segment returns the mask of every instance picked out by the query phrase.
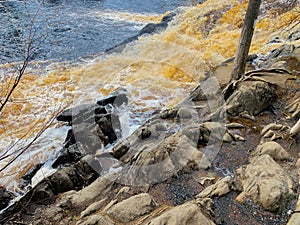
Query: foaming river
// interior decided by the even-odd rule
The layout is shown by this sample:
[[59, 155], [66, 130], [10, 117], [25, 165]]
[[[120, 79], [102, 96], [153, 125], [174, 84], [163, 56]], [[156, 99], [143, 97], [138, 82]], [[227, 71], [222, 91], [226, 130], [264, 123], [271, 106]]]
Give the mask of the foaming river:
[[[11, 100], [1, 113], [0, 122], [0, 168], [2, 168], [29, 143], [45, 128], [56, 114], [65, 107], [94, 102], [120, 89], [126, 89], [129, 99], [128, 108], [122, 112], [123, 126], [131, 129], [124, 129], [126, 135], [156, 112], [176, 104], [186, 97], [191, 90], [205, 78], [205, 72], [234, 55], [236, 51], [243, 17], [247, 4], [237, 0], [209, 0], [202, 4], [177, 9], [177, 15], [166, 30], [158, 34], [141, 36], [139, 40], [128, 45], [123, 52], [106, 55], [100, 52], [135, 34], [146, 23], [159, 21], [168, 10], [172, 10], [181, 5], [192, 5], [187, 1], [119, 1], [107, 0], [109, 1], [52, 1], [41, 11], [48, 15], [52, 10], [59, 13], [52, 22], [63, 22], [58, 31], [59, 35], [49, 36], [59, 40], [57, 44], [50, 44], [40, 50], [41, 56], [37, 56], [14, 93]], [[18, 185], [19, 178], [35, 164], [45, 162], [55, 156], [62, 146], [68, 128], [54, 121], [28, 149], [0, 174], [0, 184], [20, 193]], [[299, 8], [278, 14], [263, 13], [257, 22], [251, 53], [266, 53], [284, 43], [269, 42], [278, 36], [284, 41], [288, 34], [281, 31], [289, 26], [296, 30], [293, 20], [297, 17]], [[7, 86], [11, 85], [11, 66], [3, 63], [1, 70], [2, 94]], [[92, 54], [96, 55], [78, 63], [67, 64], [67, 60], [82, 58]], [[56, 62], [43, 64], [44, 57]], [[42, 176], [51, 171], [47, 169]], [[19, 0], [11, 3], [19, 4]]]

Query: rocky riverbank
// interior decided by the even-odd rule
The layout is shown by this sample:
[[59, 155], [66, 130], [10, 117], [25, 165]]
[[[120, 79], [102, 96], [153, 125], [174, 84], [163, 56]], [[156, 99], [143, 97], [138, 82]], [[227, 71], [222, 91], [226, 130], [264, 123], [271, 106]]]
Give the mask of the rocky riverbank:
[[[299, 29], [294, 29], [285, 40], [273, 39], [282, 45], [266, 55], [260, 54], [249, 56], [246, 75], [239, 80], [229, 84], [233, 59], [228, 60], [210, 70], [205, 77], [189, 96], [174, 107], [156, 113], [128, 137], [122, 137], [122, 113], [128, 102], [126, 90], [121, 90], [92, 104], [84, 104], [65, 110], [57, 116], [57, 120], [70, 128], [66, 136], [64, 144], [52, 165], [53, 173], [35, 185], [31, 181], [42, 165], [37, 165], [21, 177], [24, 187], [31, 183], [32, 187], [20, 200], [4, 210], [0, 216], [0, 224], [133, 224], [190, 224], [283, 224], [294, 225], [300, 223], [299, 204], [299, 178], [300, 170], [299, 149], [300, 135], [294, 127], [300, 117], [300, 62]], [[0, 185], [1, 209], [7, 207], [14, 195]], [[157, 26], [158, 30], [164, 29], [171, 16]], [[147, 33], [157, 32], [156, 28], [151, 26], [143, 30]], [[124, 44], [116, 47], [117, 52], [123, 50]]]
[[[7, 224], [170, 224], [299, 224], [298, 201], [299, 134], [290, 135], [290, 129], [297, 121], [300, 115], [300, 82], [299, 77], [300, 59], [300, 48], [292, 45], [284, 45], [261, 59], [255, 70], [247, 72], [243, 78], [224, 89], [230, 77], [231, 60], [223, 63], [208, 74], [206, 79], [188, 97], [175, 107], [158, 113], [130, 136], [124, 139], [120, 137], [120, 122], [117, 108], [127, 104], [126, 93], [117, 93], [92, 105], [84, 105], [64, 111], [56, 118], [72, 127], [66, 137], [65, 145], [54, 165], [58, 168], [57, 172], [40, 182], [19, 201], [1, 215], [1, 223]], [[108, 152], [102, 152], [103, 147], [115, 143]], [[249, 61], [249, 68], [253, 69], [253, 62]]]

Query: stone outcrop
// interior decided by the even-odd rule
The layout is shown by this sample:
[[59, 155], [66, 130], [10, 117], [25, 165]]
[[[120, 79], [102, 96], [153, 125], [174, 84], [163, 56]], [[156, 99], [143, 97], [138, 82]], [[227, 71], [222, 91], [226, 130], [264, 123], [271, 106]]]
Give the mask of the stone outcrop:
[[259, 204], [264, 208], [268, 210], [276, 210], [280, 207], [283, 207], [287, 200], [294, 196], [294, 183], [292, 179], [289, 175], [280, 165], [275, 162], [271, 156], [267, 154], [262, 154], [264, 155], [257, 156], [251, 159], [249, 164], [241, 167], [237, 170], [236, 185], [243, 192], [237, 197], [237, 201], [243, 202], [249, 197]]
[[97, 179], [90, 185], [77, 192], [75, 191], [70, 191], [65, 193], [61, 196], [60, 205], [61, 207], [68, 208], [74, 208], [78, 210], [80, 210], [84, 209], [91, 204], [106, 198], [107, 195], [112, 191], [112, 187], [114, 183], [114, 177], [110, 177], [109, 175], [105, 176], [102, 176]]
[[200, 124], [192, 124], [187, 126], [183, 129], [172, 135], [163, 139], [158, 138], [160, 131], [164, 131], [165, 129], [161, 124], [154, 122], [154, 124], [144, 126], [139, 129], [131, 136], [117, 145], [112, 151], [112, 155], [118, 158], [125, 163], [122, 174], [122, 180], [118, 180], [119, 182], [137, 185], [152, 184], [163, 181], [176, 174], [181, 171], [190, 172], [194, 170], [205, 169], [209, 168], [211, 166], [210, 159], [202, 152], [196, 147], [201, 144], [206, 145], [211, 145], [222, 142], [224, 134], [226, 130], [222, 124], [215, 122], [208, 122]]
[[85, 186], [91, 184], [99, 175], [99, 171], [102, 168], [98, 168], [98, 170], [95, 170], [98, 165], [94, 158], [92, 156], [88, 155], [79, 160], [78, 162], [68, 167], [63, 168], [59, 170], [52, 175], [42, 180], [37, 186], [33, 188], [30, 195], [32, 200], [41, 203], [48, 204], [49, 202], [53, 202], [55, 198], [59, 193], [63, 193], [72, 190], [80, 190]]
[[221, 196], [225, 195], [229, 192], [230, 192], [233, 181], [232, 177], [228, 176], [219, 180], [214, 184], [204, 189], [201, 193], [196, 196], [196, 199], [212, 198], [216, 196], [220, 197]]
[[97, 103], [93, 105], [81, 105], [73, 108], [67, 109], [59, 114], [56, 119], [59, 121], [66, 122], [72, 127], [68, 132], [64, 145], [53, 165], [54, 168], [66, 164], [71, 164], [78, 161], [82, 157], [88, 154], [95, 154], [97, 150], [103, 149], [106, 145], [111, 144], [121, 137], [121, 126], [118, 114], [110, 112], [108, 112], [107, 108], [113, 108], [108, 111], [112, 111], [114, 107], [119, 107], [123, 104], [127, 104], [128, 100], [125, 93], [121, 93], [112, 95], [104, 99], [97, 101]]
[[[300, 47], [298, 46], [285, 44], [274, 50], [269, 54], [268, 54], [265, 60], [260, 64], [260, 68], [281, 68], [289, 70], [292, 74], [297, 75], [299, 72], [300, 59], [299, 55], [300, 51]], [[290, 40], [297, 39], [297, 35], [299, 35], [299, 30], [290, 35]]]
[[278, 97], [283, 95], [286, 91], [287, 85], [289, 79], [293, 79], [290, 72], [285, 69], [262, 69], [248, 72], [239, 81], [234, 81], [228, 85], [224, 91], [224, 97], [226, 101], [226, 110], [229, 115], [234, 116], [242, 116], [250, 118], [253, 118], [253, 116], [257, 115], [269, 108], [275, 101]]

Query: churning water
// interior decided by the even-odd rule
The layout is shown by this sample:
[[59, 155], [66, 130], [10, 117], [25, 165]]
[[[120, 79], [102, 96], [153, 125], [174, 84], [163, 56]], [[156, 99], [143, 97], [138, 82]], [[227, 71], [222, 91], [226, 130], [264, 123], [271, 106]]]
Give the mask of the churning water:
[[[117, 44], [127, 38], [136, 34], [141, 27], [147, 23], [152, 22], [158, 22], [160, 15], [172, 10], [182, 5], [189, 4], [189, 0], [154, 0], [150, 1], [146, 0], [128, 0], [124, 1], [116, 0], [48, 0], [50, 1], [38, 0], [21, 1], [15, 0], [10, 0], [6, 1], [0, 1], [0, 47], [1, 51], [0, 56], [0, 62], [4, 63], [19, 60], [21, 60], [22, 52], [24, 45], [29, 34], [32, 19], [34, 18], [34, 27], [37, 31], [36, 38], [36, 45], [40, 45], [39, 49], [33, 57], [40, 60], [69, 60], [84, 56], [98, 53]], [[15, 45], [19, 45], [18, 50]]]

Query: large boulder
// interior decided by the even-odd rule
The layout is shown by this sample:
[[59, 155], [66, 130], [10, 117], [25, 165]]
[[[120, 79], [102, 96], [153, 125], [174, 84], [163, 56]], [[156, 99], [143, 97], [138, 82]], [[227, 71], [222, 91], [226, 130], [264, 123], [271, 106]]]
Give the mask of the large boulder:
[[100, 100], [95, 104], [89, 104], [81, 105], [62, 111], [57, 117], [57, 121], [67, 122], [71, 127], [67, 134], [64, 145], [53, 164], [53, 167], [57, 167], [63, 165], [76, 163], [80, 158], [88, 154], [94, 154], [99, 150], [103, 149], [107, 145], [114, 143], [117, 139], [121, 137], [121, 126], [118, 114], [112, 112], [115, 108], [128, 103], [128, 99], [125, 93], [119, 93]]
[[64, 208], [69, 208], [76, 209], [79, 211], [84, 209], [93, 203], [94, 203], [106, 198], [109, 194], [114, 189], [113, 185], [116, 178], [111, 174], [106, 174], [108, 175], [102, 176], [100, 177], [88, 186], [85, 187], [79, 191], [72, 191], [66, 192], [60, 196], [59, 206], [63, 207]]
[[244, 202], [247, 197], [249, 197], [262, 206], [266, 210], [274, 211], [284, 206], [287, 200], [291, 198], [294, 194], [293, 190], [294, 184], [292, 179], [289, 175], [280, 165], [275, 162], [271, 156], [267, 154], [263, 154], [255, 157], [250, 160], [250, 164], [243, 166], [237, 169], [236, 184], [238, 188], [243, 192], [237, 197], [237, 201]]
[[245, 113], [251, 115], [257, 115], [263, 111], [270, 107], [276, 96], [273, 90], [268, 83], [261, 81], [245, 81], [240, 83], [239, 83], [237, 88], [229, 98], [226, 102], [227, 113], [233, 116], [237, 116]]

